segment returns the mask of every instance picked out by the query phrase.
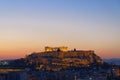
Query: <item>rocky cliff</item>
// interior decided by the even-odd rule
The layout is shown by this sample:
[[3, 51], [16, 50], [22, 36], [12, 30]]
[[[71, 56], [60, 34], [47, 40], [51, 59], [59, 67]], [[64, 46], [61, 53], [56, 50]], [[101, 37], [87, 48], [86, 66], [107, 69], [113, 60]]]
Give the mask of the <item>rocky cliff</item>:
[[70, 67], [74, 67], [85, 66], [89, 66], [89, 65], [94, 63], [103, 64], [103, 62], [101, 58], [94, 53], [94, 51], [90, 51], [92, 50], [88, 51], [72, 51], [62, 52], [60, 51], [56, 52], [58, 51], [52, 52], [48, 52], [32, 53], [32, 54], [27, 56], [26, 59], [26, 61], [30, 64], [28, 65], [33, 65], [38, 69], [54, 70], [59, 70]]

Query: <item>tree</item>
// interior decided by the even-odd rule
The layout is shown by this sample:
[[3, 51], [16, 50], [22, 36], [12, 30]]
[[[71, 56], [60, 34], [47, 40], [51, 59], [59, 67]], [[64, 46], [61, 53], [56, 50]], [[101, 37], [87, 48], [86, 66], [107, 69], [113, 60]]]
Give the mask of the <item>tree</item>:
[[60, 52], [61, 51], [59, 47], [57, 50], [57, 52]]

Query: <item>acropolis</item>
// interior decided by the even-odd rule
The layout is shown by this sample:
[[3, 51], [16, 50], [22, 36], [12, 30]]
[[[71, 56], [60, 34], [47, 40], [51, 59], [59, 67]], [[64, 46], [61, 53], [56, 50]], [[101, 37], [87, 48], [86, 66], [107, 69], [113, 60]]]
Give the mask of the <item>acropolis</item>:
[[89, 64], [95, 63], [102, 64], [103, 62], [101, 58], [95, 54], [93, 50], [85, 50], [87, 51], [81, 50], [68, 50], [68, 47], [45, 47], [45, 52], [42, 52], [34, 53], [30, 55], [26, 58], [28, 62], [30, 65], [34, 64], [38, 65], [37, 68], [41, 70], [42, 69], [50, 70], [59, 71], [59, 70], [67, 68], [72, 66], [73, 67], [77, 67], [81, 65], [86, 66], [91, 65]]

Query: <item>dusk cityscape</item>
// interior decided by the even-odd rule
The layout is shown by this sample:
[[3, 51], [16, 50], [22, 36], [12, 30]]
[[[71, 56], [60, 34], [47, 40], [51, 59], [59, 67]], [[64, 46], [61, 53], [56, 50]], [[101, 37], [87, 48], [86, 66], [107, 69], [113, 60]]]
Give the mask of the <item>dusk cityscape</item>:
[[1, 0], [0, 3], [0, 80], [120, 80], [120, 0]]

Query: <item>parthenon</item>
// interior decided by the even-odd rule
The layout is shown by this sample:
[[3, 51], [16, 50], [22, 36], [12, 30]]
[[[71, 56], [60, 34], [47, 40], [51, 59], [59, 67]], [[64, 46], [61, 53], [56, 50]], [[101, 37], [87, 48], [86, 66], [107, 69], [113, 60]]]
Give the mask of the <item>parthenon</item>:
[[65, 46], [61, 47], [47, 47], [49, 46], [45, 47], [45, 52], [46, 52], [58, 51], [59, 50], [64, 52], [68, 51], [68, 47], [63, 47]]

